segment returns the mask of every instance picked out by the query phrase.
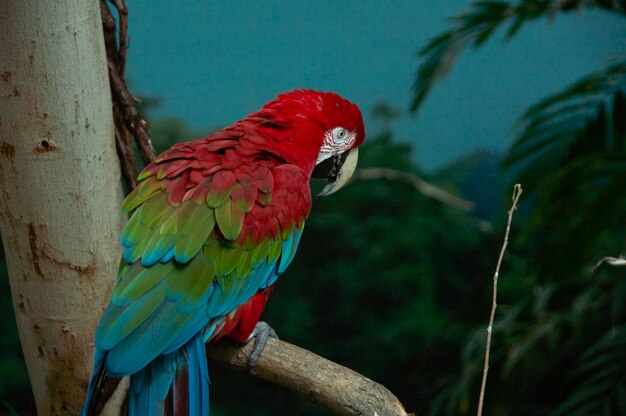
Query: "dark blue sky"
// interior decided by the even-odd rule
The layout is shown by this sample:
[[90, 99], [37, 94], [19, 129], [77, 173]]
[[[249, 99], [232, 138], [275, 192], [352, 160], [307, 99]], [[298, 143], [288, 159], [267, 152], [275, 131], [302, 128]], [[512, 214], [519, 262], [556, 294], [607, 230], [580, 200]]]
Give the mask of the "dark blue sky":
[[[469, 2], [456, 0], [424, 1], [341, 1], [319, 0], [313, 2], [261, 1], [219, 1], [135, 0], [128, 2], [130, 21], [129, 77], [136, 93], [163, 97], [163, 104], [156, 114], [184, 118], [194, 129], [205, 130], [228, 124], [255, 110], [278, 93], [295, 88], [310, 88], [334, 91], [357, 103], [365, 113], [366, 129], [373, 131], [376, 127], [367, 121], [373, 104], [384, 101], [405, 110], [408, 106], [413, 77], [419, 62], [415, 53], [431, 38], [447, 28], [446, 20], [464, 8]], [[597, 11], [562, 15], [550, 22], [543, 20], [527, 25], [512, 42], [504, 43], [499, 36], [480, 49], [463, 54], [448, 77], [436, 87], [417, 116], [404, 116], [396, 125], [397, 136], [414, 142], [417, 160], [424, 168], [434, 168], [476, 148], [505, 149], [511, 140], [511, 131], [518, 116], [531, 104], [547, 95], [558, 91], [578, 78], [626, 53], [626, 19]]]

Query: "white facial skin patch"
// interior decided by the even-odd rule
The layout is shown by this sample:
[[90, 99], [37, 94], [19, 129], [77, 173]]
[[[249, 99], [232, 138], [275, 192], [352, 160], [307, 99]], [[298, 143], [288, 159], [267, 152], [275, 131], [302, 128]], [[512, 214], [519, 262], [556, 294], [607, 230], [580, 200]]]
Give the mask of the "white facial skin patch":
[[353, 145], [356, 139], [356, 131], [349, 131], [342, 127], [338, 127], [326, 132], [323, 143], [320, 149], [316, 165], [332, 156], [342, 153], [350, 149]]

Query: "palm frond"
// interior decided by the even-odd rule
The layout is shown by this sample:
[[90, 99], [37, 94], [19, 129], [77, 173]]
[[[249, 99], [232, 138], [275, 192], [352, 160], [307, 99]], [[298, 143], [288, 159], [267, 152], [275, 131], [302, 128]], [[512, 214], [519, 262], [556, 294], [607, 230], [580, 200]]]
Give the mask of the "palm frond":
[[[529, 109], [521, 120], [521, 129], [504, 162], [504, 167], [519, 167], [517, 178], [537, 195], [535, 210], [546, 218], [552, 218], [553, 228], [560, 222], [561, 226], [549, 232], [548, 239], [558, 239], [560, 229], [576, 229], [582, 232], [583, 228], [594, 225], [600, 230], [603, 225], [614, 228], [609, 222], [614, 220], [620, 208], [613, 198], [623, 185], [626, 172], [626, 60], [614, 64], [579, 81], [566, 90], [546, 99]], [[570, 212], [572, 206], [586, 207], [575, 214], [564, 217], [563, 212]], [[599, 224], [597, 218], [601, 218], [607, 224]], [[599, 234], [590, 229], [591, 235]], [[569, 219], [570, 223], [563, 223]]]
[[471, 46], [478, 47], [491, 37], [496, 30], [507, 22], [512, 21], [506, 35], [507, 39], [513, 37], [525, 23], [543, 17], [552, 17], [558, 13], [586, 7], [600, 8], [609, 11], [626, 14], [626, 0], [518, 0], [517, 2], [505, 1], [479, 1], [471, 5], [468, 10], [452, 18], [450, 29], [432, 39], [418, 54], [423, 60], [418, 69], [413, 87], [413, 100], [410, 108], [413, 112], [417, 111], [425, 98], [436, 82], [446, 75], [460, 53], [465, 49]]
[[[545, 182], [549, 180], [548, 171], [560, 175], [579, 158], [600, 157], [606, 162], [605, 166], [614, 168], [620, 165], [620, 160], [626, 163], [626, 133], [626, 60], [614, 64], [579, 81], [566, 90], [548, 98], [530, 108], [521, 119], [521, 129], [504, 162], [504, 166], [509, 168], [518, 165], [523, 165], [519, 179], [534, 187], [538, 181]], [[539, 172], [542, 176], [536, 177]]]
[[570, 379], [577, 381], [577, 386], [566, 400], [555, 412], [554, 416], [585, 414], [596, 414], [601, 415], [626, 414], [626, 406], [622, 396], [626, 388], [626, 326], [621, 326], [612, 330], [600, 339], [585, 352], [581, 358], [581, 363], [571, 375]]

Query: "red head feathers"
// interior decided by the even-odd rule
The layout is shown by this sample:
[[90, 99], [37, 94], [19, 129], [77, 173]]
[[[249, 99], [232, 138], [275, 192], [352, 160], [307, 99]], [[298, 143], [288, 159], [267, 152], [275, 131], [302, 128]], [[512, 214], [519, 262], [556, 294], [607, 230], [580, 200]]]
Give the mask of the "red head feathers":
[[197, 141], [179, 143], [157, 157], [156, 161], [145, 169], [139, 179], [158, 174], [159, 178], [166, 178], [165, 185], [170, 191], [170, 202], [179, 201], [195, 186], [221, 169], [234, 169], [247, 160], [270, 157], [277, 161], [298, 166], [306, 177], [327, 178], [329, 183], [322, 194], [329, 194], [339, 189], [347, 182], [355, 168], [358, 157], [357, 147], [363, 142], [365, 135], [361, 113], [357, 106], [334, 93], [309, 90], [295, 90], [280, 95], [259, 110], [223, 129]]
[[313, 172], [315, 165], [333, 156], [339, 155], [357, 147], [364, 141], [365, 134], [362, 116], [358, 107], [335, 93], [309, 90], [296, 90], [281, 94], [275, 99], [269, 102], [260, 110], [251, 114], [233, 126], [253, 128], [264, 138], [265, 150], [278, 156], [300, 167], [309, 175]]

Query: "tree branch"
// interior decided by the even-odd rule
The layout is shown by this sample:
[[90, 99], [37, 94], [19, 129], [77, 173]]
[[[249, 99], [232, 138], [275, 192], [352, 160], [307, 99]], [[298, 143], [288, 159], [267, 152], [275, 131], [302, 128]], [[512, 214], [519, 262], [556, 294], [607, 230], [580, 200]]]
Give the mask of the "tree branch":
[[474, 210], [475, 204], [468, 200], [456, 196], [412, 174], [394, 169], [388, 168], [365, 168], [357, 170], [354, 174], [354, 179], [369, 180], [383, 179], [393, 181], [399, 181], [410, 185], [427, 197], [434, 199], [442, 203], [465, 212], [470, 212]]
[[492, 306], [490, 314], [489, 323], [487, 330], [487, 337], [485, 355], [485, 359], [478, 406], [477, 416], [481, 416], [483, 407], [486, 384], [489, 367], [490, 350], [492, 333], [497, 305], [497, 287], [500, 267], [508, 244], [508, 240], [513, 214], [517, 208], [517, 204], [523, 190], [520, 184], [515, 184], [512, 197], [512, 204], [508, 214], [507, 225], [504, 238], [493, 279]]
[[[406, 183], [414, 188], [425, 196], [456, 209], [469, 213], [475, 210], [475, 205], [473, 202], [457, 196], [447, 191], [428, 182], [413, 174], [390, 168], [363, 168], [356, 171], [353, 176], [353, 180], [377, 180], [381, 179]], [[483, 232], [489, 232], [493, 231], [492, 225], [487, 221], [477, 218], [472, 218], [474, 226]]]
[[613, 266], [621, 267], [622, 266], [626, 266], [626, 258], [623, 257], [625, 256], [616, 257], [606, 256], [598, 261], [593, 267], [591, 270], [591, 273], [594, 273], [596, 269], [600, 266], [605, 263], [610, 265]]
[[[270, 338], [251, 375], [303, 394], [308, 399], [329, 409], [337, 415], [349, 416], [360, 415], [409, 416], [397, 398], [383, 386], [351, 370], [294, 345]], [[249, 357], [254, 344], [236, 345], [225, 340], [207, 347], [207, 355], [213, 361], [232, 370], [247, 372]]]

